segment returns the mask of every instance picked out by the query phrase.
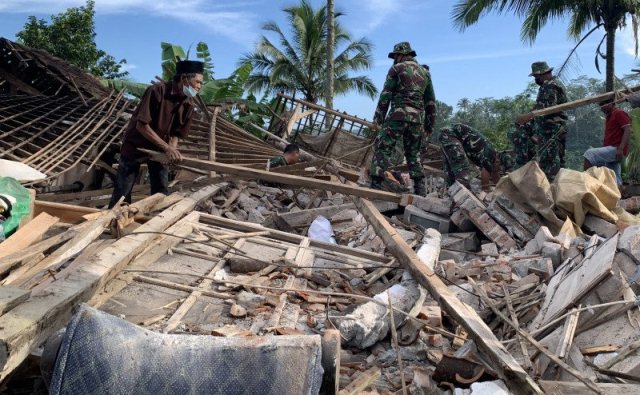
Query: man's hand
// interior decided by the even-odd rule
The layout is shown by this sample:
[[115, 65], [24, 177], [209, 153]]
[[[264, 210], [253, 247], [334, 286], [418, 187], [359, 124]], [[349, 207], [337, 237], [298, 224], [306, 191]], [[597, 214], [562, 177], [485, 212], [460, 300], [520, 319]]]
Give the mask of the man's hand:
[[377, 133], [381, 128], [380, 124], [374, 123], [371, 128], [372, 131]]
[[181, 161], [182, 160], [182, 156], [178, 150], [170, 145], [166, 145], [168, 146], [165, 149], [165, 154], [166, 154], [168, 158], [170, 163], [176, 163]]
[[516, 123], [520, 124], [518, 125], [523, 125], [530, 121], [534, 118], [532, 114], [531, 113], [527, 113], [525, 114], [520, 114], [516, 119]]
[[622, 144], [621, 144], [617, 147], [616, 154], [616, 160], [619, 161], [623, 159], [624, 155], [624, 148]]

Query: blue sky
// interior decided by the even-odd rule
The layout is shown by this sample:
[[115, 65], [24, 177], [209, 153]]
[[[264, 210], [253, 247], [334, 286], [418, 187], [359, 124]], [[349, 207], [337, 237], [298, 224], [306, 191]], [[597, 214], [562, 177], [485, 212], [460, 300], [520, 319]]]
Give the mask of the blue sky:
[[[410, 41], [417, 53], [419, 61], [430, 65], [437, 98], [453, 106], [463, 97], [471, 98], [512, 96], [524, 90], [531, 79], [528, 75], [532, 61], [547, 60], [551, 66], [559, 66], [575, 43], [566, 37], [566, 21], [556, 21], [543, 29], [533, 47], [522, 43], [519, 39], [521, 20], [511, 15], [488, 15], [462, 33], [450, 22], [454, 0], [335, 0], [336, 10], [346, 14], [338, 20], [356, 38], [365, 37], [374, 44], [374, 67], [361, 73], [368, 75], [380, 90], [391, 61], [386, 55], [397, 41]], [[262, 32], [261, 27], [266, 21], [275, 21], [282, 27], [286, 26], [282, 7], [295, 4], [297, 0], [172, 0], [96, 0], [96, 26], [98, 46], [119, 59], [126, 57], [132, 80], [148, 82], [160, 73], [160, 41], [166, 41], [187, 47], [200, 41], [206, 42], [213, 54], [215, 77], [224, 78], [234, 70], [241, 55], [252, 50]], [[84, 0], [0, 0], [0, 36], [14, 39], [29, 15], [46, 18], [71, 6], [84, 5]], [[616, 75], [623, 76], [639, 63], [633, 56], [632, 31], [628, 28], [617, 36]], [[603, 34], [599, 32], [583, 44], [579, 53], [580, 67], [566, 76], [571, 78], [583, 74], [602, 79], [595, 69], [593, 62], [595, 48]], [[376, 101], [357, 95], [336, 98], [334, 107], [368, 119], [372, 118]], [[325, 0], [310, 0], [316, 6], [323, 4]]]

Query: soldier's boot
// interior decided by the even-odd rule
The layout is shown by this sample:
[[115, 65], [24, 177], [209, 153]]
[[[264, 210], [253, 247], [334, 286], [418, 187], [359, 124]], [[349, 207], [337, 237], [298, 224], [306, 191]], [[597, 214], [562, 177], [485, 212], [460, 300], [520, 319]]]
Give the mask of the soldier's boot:
[[426, 196], [425, 180], [423, 176], [418, 178], [413, 178], [414, 190], [414, 194], [417, 195], [422, 196]]

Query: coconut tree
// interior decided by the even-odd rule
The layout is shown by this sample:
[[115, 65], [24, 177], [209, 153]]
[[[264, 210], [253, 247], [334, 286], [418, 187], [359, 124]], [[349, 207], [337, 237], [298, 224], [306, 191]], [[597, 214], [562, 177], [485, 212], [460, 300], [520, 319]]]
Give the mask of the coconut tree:
[[[283, 91], [289, 94], [301, 93], [306, 101], [315, 102], [327, 99], [327, 44], [328, 22], [326, 5], [314, 10], [307, 0], [302, 0], [300, 4], [283, 8], [287, 18], [290, 30], [289, 36], [274, 22], [267, 22], [262, 29], [275, 35], [277, 42], [273, 41], [265, 35], [261, 37], [254, 52], [246, 54], [240, 59], [240, 64], [252, 64], [253, 72], [245, 85], [251, 93], [264, 92], [272, 93]], [[367, 76], [350, 76], [351, 72], [370, 69], [372, 63], [371, 50], [373, 45], [363, 38], [355, 40], [336, 22], [334, 35], [336, 54], [334, 61], [334, 95], [341, 95], [353, 90], [373, 98], [377, 95], [377, 88]], [[335, 12], [336, 20], [343, 14]]]
[[[603, 29], [605, 33], [596, 51], [596, 67], [600, 72], [598, 58], [606, 60], [606, 88], [609, 92], [614, 89], [615, 39], [617, 30], [625, 26], [627, 16], [631, 16], [636, 42], [636, 57], [638, 51], [637, 28], [637, 14], [640, 10], [640, 0], [459, 0], [454, 6], [452, 17], [454, 24], [462, 30], [476, 23], [483, 16], [492, 12], [502, 13], [511, 12], [525, 18], [521, 30], [521, 37], [524, 42], [533, 43], [543, 26], [550, 20], [569, 18], [568, 34], [580, 43], [588, 36], [596, 31]], [[606, 53], [600, 51], [601, 45], [606, 42]]]

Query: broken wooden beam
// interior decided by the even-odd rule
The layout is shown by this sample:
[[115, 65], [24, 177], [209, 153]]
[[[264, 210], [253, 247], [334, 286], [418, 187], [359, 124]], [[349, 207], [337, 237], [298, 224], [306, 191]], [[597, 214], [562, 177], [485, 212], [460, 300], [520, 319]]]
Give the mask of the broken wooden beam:
[[[398, 194], [359, 186], [355, 186], [291, 175], [277, 173], [234, 165], [189, 158], [184, 158], [180, 163], [184, 165], [204, 170], [214, 171], [220, 173], [227, 174], [231, 174], [242, 177], [257, 179], [270, 182], [288, 185], [318, 189], [371, 199], [376, 199], [400, 203], [402, 195]], [[162, 163], [166, 163], [167, 159], [166, 155], [159, 152], [148, 150], [140, 150], [150, 155], [153, 159]]]
[[[430, 293], [458, 323], [462, 325], [479, 347], [491, 360], [497, 372], [516, 393], [541, 394], [541, 390], [496, 337], [491, 330], [482, 320], [475, 310], [466, 304], [462, 303], [444, 283], [423, 263], [413, 250], [370, 201], [358, 198], [354, 199], [356, 206], [374, 229], [388, 249], [403, 267], [407, 269], [418, 282], [427, 289]], [[433, 247], [439, 249], [439, 245]]]

